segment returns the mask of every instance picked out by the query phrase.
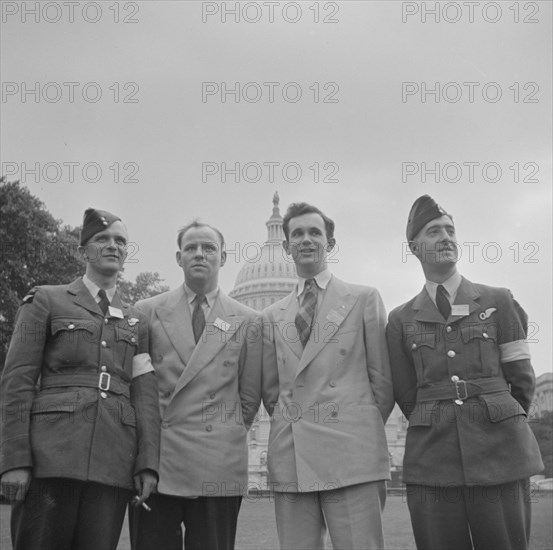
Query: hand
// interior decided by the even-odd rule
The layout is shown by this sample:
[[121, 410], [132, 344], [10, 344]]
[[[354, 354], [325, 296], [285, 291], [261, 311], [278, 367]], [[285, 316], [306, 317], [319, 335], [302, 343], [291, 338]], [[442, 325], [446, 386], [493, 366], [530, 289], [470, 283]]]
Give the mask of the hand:
[[20, 501], [24, 500], [27, 491], [32, 477], [32, 472], [31, 468], [18, 468], [5, 472], [0, 479], [0, 492], [10, 501]]
[[153, 470], [145, 469], [134, 476], [134, 483], [138, 498], [132, 501], [136, 506], [140, 506], [150, 495], [152, 493], [156, 491], [157, 483], [157, 476]]

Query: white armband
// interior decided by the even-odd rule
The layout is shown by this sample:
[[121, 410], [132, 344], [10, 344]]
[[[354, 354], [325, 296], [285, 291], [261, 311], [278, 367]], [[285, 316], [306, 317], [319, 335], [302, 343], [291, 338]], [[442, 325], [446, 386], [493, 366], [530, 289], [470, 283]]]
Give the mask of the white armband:
[[141, 353], [133, 357], [132, 370], [132, 377], [133, 379], [146, 373], [154, 371], [154, 370], [149, 353]]
[[500, 357], [500, 362], [505, 363], [520, 360], [530, 359], [531, 357], [529, 348], [528, 343], [523, 340], [514, 341], [502, 344], [499, 345]]

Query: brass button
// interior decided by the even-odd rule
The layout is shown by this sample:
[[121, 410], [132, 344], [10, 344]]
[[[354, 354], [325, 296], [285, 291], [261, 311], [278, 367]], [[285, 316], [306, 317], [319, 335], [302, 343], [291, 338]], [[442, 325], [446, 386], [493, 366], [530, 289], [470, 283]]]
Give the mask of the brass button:
[[104, 340], [105, 341], [101, 341], [101, 346], [104, 348], [108, 347], [107, 346], [107, 342]]
[[73, 330], [75, 327], [76, 326], [72, 323], [70, 323], [67, 328], [71, 330]]
[[453, 382], [457, 382], [459, 381], [459, 377], [455, 375], [451, 377], [451, 381]]
[[102, 372], [106, 372], [107, 371], [107, 367], [105, 366], [101, 366], [101, 370]]
[[134, 337], [135, 336], [131, 337], [131, 342], [134, 343], [136, 342], [136, 338]]
[[211, 429], [213, 429], [211, 424], [207, 425], [205, 429], [209, 432], [213, 430]]
[[451, 326], [447, 326], [446, 328], [446, 332], [449, 333], [453, 330], [452, 329]]
[[413, 350], [417, 349], [417, 344], [415, 343], [413, 343], [411, 347]]
[[107, 399], [107, 394], [104, 392], [100, 392], [100, 396], [105, 399], [106, 397]]
[[490, 337], [487, 335], [489, 334], [485, 332], [481, 335], [485, 338], [486, 338]]
[[107, 326], [108, 322], [108, 319], [107, 316], [104, 320], [104, 324], [106, 324]]
[[456, 353], [455, 351], [451, 350], [447, 352], [448, 357], [452, 358], [455, 357]]
[[164, 428], [164, 429], [169, 427], [169, 422], [165, 421], [164, 420], [161, 424], [161, 427]]

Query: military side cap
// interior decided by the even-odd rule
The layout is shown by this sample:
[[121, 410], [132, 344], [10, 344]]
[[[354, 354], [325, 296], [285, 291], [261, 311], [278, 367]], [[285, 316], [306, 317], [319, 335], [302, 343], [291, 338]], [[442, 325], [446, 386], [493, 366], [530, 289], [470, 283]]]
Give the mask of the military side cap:
[[410, 211], [406, 231], [407, 240], [411, 242], [414, 238], [425, 225], [432, 220], [440, 217], [446, 215], [453, 219], [450, 215], [428, 195], [423, 195], [415, 201]]
[[106, 211], [94, 209], [95, 208], [87, 208], [84, 214], [82, 230], [81, 228], [80, 244], [83, 245], [94, 235], [99, 232], [104, 230], [116, 221], [121, 221], [120, 218]]

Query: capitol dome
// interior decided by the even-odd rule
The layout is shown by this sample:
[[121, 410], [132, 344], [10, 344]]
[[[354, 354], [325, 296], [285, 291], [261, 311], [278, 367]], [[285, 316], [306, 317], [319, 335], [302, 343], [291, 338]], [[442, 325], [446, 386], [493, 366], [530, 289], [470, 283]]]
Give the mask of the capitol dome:
[[266, 224], [268, 232], [267, 241], [255, 251], [250, 246], [245, 257], [252, 257], [251, 261], [246, 261], [239, 272], [233, 290], [228, 294], [234, 299], [256, 310], [261, 310], [289, 294], [296, 285], [297, 278], [295, 265], [291, 257], [287, 256], [282, 247], [284, 236], [282, 225], [283, 220], [279, 210], [279, 196], [276, 192], [273, 198], [273, 212]]

